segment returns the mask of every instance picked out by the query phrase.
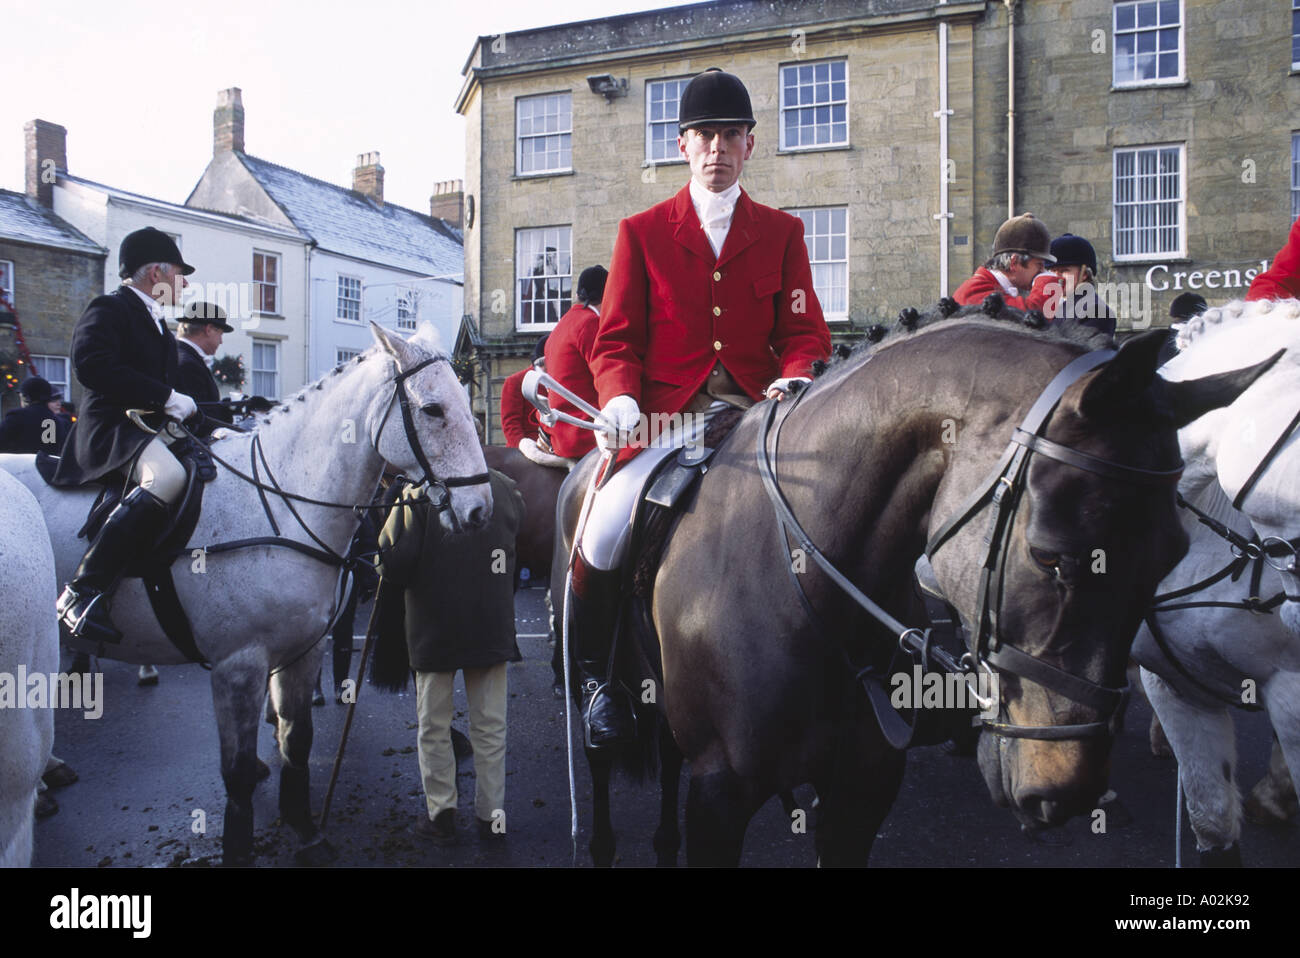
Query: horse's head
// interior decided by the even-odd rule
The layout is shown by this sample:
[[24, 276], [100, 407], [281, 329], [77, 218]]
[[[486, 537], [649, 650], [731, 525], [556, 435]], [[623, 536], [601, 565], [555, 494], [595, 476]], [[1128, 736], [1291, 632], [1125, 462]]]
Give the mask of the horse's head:
[[448, 506], [439, 515], [446, 529], [481, 527], [491, 518], [492, 500], [486, 466], [468, 400], [445, 352], [438, 345], [434, 328], [427, 322], [408, 340], [402, 340], [372, 323], [371, 330], [377, 343], [393, 360], [392, 374], [386, 380], [389, 390], [372, 409], [369, 432], [380, 456], [394, 468], [413, 478], [425, 477], [431, 481], [430, 498], [436, 503], [445, 498]]
[[[981, 769], [994, 800], [1011, 807], [1025, 824], [1055, 824], [1091, 810], [1106, 787], [1110, 746], [1125, 704], [1125, 668], [1132, 639], [1159, 583], [1187, 550], [1187, 537], [1176, 514], [1175, 491], [1180, 459], [1176, 429], [1208, 410], [1231, 402], [1258, 372], [1169, 385], [1155, 376], [1156, 356], [1164, 335], [1158, 331], [1135, 338], [1105, 365], [1084, 373], [1065, 390], [1038, 440], [1022, 435], [1013, 450], [1026, 461], [1019, 480], [1003, 482], [1006, 507], [1005, 533], [992, 536], [999, 555], [982, 587], [981, 572], [990, 556], [987, 540], [996, 506], [985, 503], [934, 555], [934, 569], [976, 642], [982, 618], [992, 623], [976, 657], [999, 674], [999, 718], [986, 720], [979, 753]], [[986, 479], [987, 458], [977, 466], [954, 455], [950, 479], [966, 492]], [[937, 499], [932, 523], [936, 529], [955, 511], [952, 485]], [[989, 435], [1005, 434], [1010, 412], [992, 410], [985, 425]]]
[[1295, 553], [1300, 546], [1300, 396], [1295, 388], [1300, 380], [1300, 300], [1234, 302], [1209, 310], [1185, 324], [1178, 337], [1180, 353], [1160, 370], [1163, 377], [1176, 382], [1271, 359], [1272, 366], [1229, 407], [1204, 416], [1181, 431], [1178, 437], [1189, 468], [1182, 489], [1190, 499], [1209, 483], [1216, 482], [1234, 505], [1243, 512], [1266, 547], [1266, 560], [1280, 572], [1290, 599], [1279, 608], [1280, 617], [1293, 632], [1300, 636], [1300, 575], [1297, 571]]

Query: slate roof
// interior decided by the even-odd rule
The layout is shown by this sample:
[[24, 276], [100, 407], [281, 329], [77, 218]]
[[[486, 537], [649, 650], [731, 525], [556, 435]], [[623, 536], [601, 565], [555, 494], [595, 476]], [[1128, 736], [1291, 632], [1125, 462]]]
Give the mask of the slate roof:
[[312, 238], [321, 249], [381, 265], [407, 270], [423, 276], [460, 276], [463, 272], [463, 239], [460, 231], [433, 217], [389, 203], [381, 205], [356, 192], [240, 152], [238, 156], [253, 177], [300, 231]]
[[0, 189], [0, 239], [8, 239], [95, 254], [105, 254], [106, 250], [94, 242], [40, 203], [24, 194]]

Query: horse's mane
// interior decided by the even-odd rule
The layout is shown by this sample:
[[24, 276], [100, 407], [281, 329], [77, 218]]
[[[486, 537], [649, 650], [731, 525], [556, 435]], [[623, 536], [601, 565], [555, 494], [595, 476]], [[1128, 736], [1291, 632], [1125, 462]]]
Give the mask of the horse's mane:
[[1049, 322], [1039, 310], [1026, 311], [1007, 306], [1003, 297], [996, 293], [990, 295], [980, 304], [961, 306], [947, 296], [923, 311], [912, 308], [903, 309], [891, 327], [876, 324], [868, 328], [862, 340], [851, 347], [846, 344], [838, 344], [829, 363], [814, 363], [814, 375], [818, 376], [848, 363], [857, 365], [884, 349], [906, 341], [917, 333], [940, 325], [975, 324], [1011, 330], [1040, 341], [1075, 344], [1089, 350], [1114, 345], [1110, 336], [1071, 317], [1066, 317]]
[[1245, 322], [1267, 316], [1277, 319], [1295, 320], [1300, 319], [1300, 299], [1281, 300], [1231, 301], [1220, 307], [1213, 307], [1184, 323], [1178, 333], [1176, 343], [1180, 351], [1186, 349], [1198, 339], [1213, 331], [1224, 322]]

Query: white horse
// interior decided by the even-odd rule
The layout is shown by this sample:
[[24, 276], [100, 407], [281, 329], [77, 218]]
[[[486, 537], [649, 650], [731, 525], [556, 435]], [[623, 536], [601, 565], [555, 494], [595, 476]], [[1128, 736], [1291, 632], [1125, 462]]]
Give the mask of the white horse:
[[[1190, 321], [1178, 335], [1179, 354], [1159, 371], [1170, 381], [1196, 378], [1260, 361], [1285, 348], [1278, 362], [1227, 408], [1212, 411], [1180, 430], [1179, 440], [1187, 466], [1179, 491], [1192, 506], [1248, 541], [1254, 534], [1270, 549], [1256, 561], [1240, 560], [1239, 576], [1226, 575], [1197, 592], [1159, 602], [1157, 608], [1184, 603], [1241, 601], [1252, 595], [1264, 602], [1280, 596], [1269, 615], [1237, 608], [1205, 607], [1158, 612], [1155, 619], [1167, 652], [1144, 624], [1133, 648], [1149, 698], [1179, 763], [1191, 823], [1204, 865], [1239, 864], [1242, 803], [1235, 781], [1236, 754], [1232, 706], [1262, 704], [1274, 728], [1284, 757], [1292, 770], [1300, 769], [1300, 590], [1294, 553], [1300, 531], [1300, 445], [1295, 428], [1300, 408], [1300, 300], [1271, 302], [1233, 302]], [[1159, 595], [1182, 590], [1212, 577], [1234, 561], [1233, 546], [1188, 509], [1182, 518], [1192, 540], [1187, 556], [1161, 584]]]
[[[9, 683], [16, 682], [20, 665], [29, 673], [51, 674], [58, 669], [58, 622], [49, 598], [56, 586], [54, 560], [39, 507], [32, 495], [12, 477], [0, 471], [0, 580], [5, 586], [4, 602], [0, 602], [0, 672]], [[24, 867], [30, 864], [33, 850], [34, 805], [40, 780], [50, 755], [54, 736], [54, 714], [52, 708], [18, 708], [16, 700], [0, 707], [0, 867]], [[12, 687], [15, 695], [25, 696], [26, 689]]]
[[[492, 505], [485, 465], [467, 398], [430, 324], [426, 324], [407, 342], [371, 324], [377, 344], [272, 410], [252, 433], [235, 435], [213, 442], [212, 453], [268, 487], [261, 490], [219, 464], [216, 479], [207, 485], [202, 513], [186, 554], [171, 566], [177, 591], [191, 621], [198, 651], [212, 664], [211, 681], [221, 743], [221, 770], [227, 793], [223, 846], [226, 865], [252, 862], [252, 791], [259, 776], [256, 741], [270, 675], [271, 702], [277, 716], [281, 756], [280, 812], [300, 837], [299, 862], [315, 864], [335, 857], [310, 816], [307, 759], [312, 739], [311, 693], [323, 651], [320, 642], [335, 614], [340, 565], [283, 545], [252, 545], [223, 552], [209, 547], [238, 540], [277, 535], [318, 551], [344, 556], [359, 522], [352, 510], [305, 500], [347, 505], [370, 503], [386, 463], [413, 478], [423, 473], [422, 458], [443, 485], [433, 493], [450, 501], [440, 518], [447, 528], [475, 528], [489, 519]], [[176, 664], [188, 661], [159, 627], [140, 579], [126, 579], [113, 597], [112, 618], [126, 637], [120, 646], [91, 643], [87, 652], [132, 663]], [[87, 543], [75, 537], [95, 494], [51, 488], [38, 477], [31, 456], [0, 456], [0, 467], [7, 468], [36, 494], [47, 520], [60, 582], [69, 581]]]

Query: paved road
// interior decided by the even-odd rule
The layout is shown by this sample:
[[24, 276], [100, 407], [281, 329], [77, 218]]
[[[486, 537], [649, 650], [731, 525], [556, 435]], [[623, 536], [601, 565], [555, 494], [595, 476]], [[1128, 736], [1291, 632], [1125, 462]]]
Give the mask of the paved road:
[[[102, 719], [90, 722], [77, 713], [58, 713], [56, 751], [78, 771], [82, 780], [55, 793], [62, 811], [37, 825], [37, 866], [126, 867], [201, 867], [217, 863], [224, 801], [207, 673], [196, 667], [164, 668], [157, 688], [137, 688], [134, 667], [104, 661], [106, 707]], [[531, 589], [517, 598], [517, 621], [524, 661], [509, 666], [510, 697], [506, 840], [484, 844], [472, 832], [473, 761], [463, 763], [460, 772], [462, 841], [450, 849], [436, 849], [417, 840], [408, 829], [424, 811], [415, 753], [415, 694], [383, 695], [364, 687], [327, 831], [343, 866], [570, 866], [576, 859], [570, 842], [562, 704], [552, 697], [542, 593]], [[1133, 821], [1124, 826], [1112, 812], [1106, 834], [1093, 834], [1081, 819], [1052, 834], [1060, 845], [1028, 841], [1008, 812], [992, 805], [972, 759], [953, 758], [937, 748], [913, 750], [901, 794], [877, 841], [871, 864], [884, 867], [933, 866], [1172, 867], [1174, 860], [1174, 764], [1151, 758], [1145, 745], [1149, 708], [1138, 700], [1114, 752], [1112, 784]], [[775, 799], [757, 814], [747, 835], [744, 866], [810, 867], [815, 863], [812, 835], [795, 833]], [[649, 866], [654, 862], [650, 841], [657, 818], [657, 791], [619, 780], [613, 794], [620, 866]], [[277, 772], [255, 792], [259, 865], [292, 866], [296, 838], [277, 824]], [[1248, 865], [1300, 866], [1300, 829], [1247, 826], [1243, 846]], [[317, 710], [312, 766], [313, 806], [320, 810], [346, 710], [332, 702]], [[1242, 780], [1252, 785], [1266, 767], [1268, 731], [1259, 716], [1239, 716]], [[588, 866], [589, 780], [580, 760], [577, 776], [580, 830], [576, 863]], [[271, 729], [262, 727], [260, 757], [278, 768]], [[458, 690], [456, 725], [465, 729], [464, 693]], [[1196, 861], [1191, 836], [1184, 835], [1184, 860]], [[206, 832], [195, 833], [196, 811], [206, 817]], [[806, 787], [795, 798], [806, 808], [813, 796]]]

